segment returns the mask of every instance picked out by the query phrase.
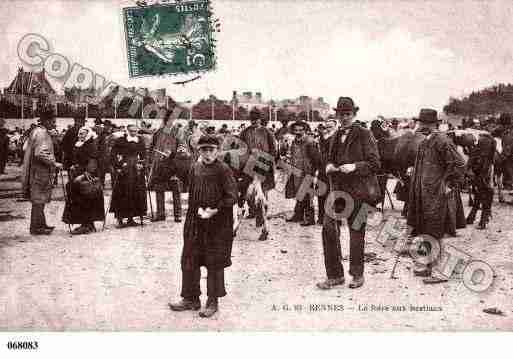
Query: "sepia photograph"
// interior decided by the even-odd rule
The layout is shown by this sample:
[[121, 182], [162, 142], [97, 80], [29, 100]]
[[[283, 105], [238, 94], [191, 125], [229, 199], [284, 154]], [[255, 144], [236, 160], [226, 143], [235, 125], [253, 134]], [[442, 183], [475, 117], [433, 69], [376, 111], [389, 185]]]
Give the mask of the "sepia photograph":
[[18, 336], [38, 332], [179, 332], [221, 333], [356, 332], [509, 332], [513, 331], [513, 24], [512, 0], [411, 0], [342, 1], [328, 0], [138, 0], [5, 0], [0, 3], [0, 313], [0, 331], [9, 334], [0, 344], [7, 353], [42, 351], [38, 336]]

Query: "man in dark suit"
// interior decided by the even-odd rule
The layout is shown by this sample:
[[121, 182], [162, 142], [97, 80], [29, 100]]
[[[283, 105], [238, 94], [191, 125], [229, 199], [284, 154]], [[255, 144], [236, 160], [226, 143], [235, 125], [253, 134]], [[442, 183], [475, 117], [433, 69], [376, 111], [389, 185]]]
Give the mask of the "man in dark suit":
[[323, 248], [327, 276], [326, 280], [317, 284], [318, 288], [326, 290], [345, 283], [340, 242], [340, 225], [343, 218], [347, 219], [350, 241], [350, 264], [349, 273], [353, 277], [349, 287], [354, 289], [362, 286], [364, 282], [364, 249], [366, 217], [368, 205], [374, 206], [377, 202], [380, 194], [376, 174], [380, 167], [380, 162], [377, 144], [371, 132], [354, 122], [358, 109], [350, 97], [340, 97], [335, 111], [340, 127], [334, 136], [332, 148], [326, 168], [326, 173], [330, 183], [330, 191], [327, 202], [322, 232]]

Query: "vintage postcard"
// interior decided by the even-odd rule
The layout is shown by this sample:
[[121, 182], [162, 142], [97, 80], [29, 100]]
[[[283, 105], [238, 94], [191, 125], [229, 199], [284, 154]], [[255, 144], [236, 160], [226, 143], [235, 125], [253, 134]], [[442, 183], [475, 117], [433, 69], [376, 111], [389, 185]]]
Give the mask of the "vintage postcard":
[[[216, 0], [166, 1], [98, 0], [92, 1], [22, 0], [0, 2], [0, 213], [0, 332], [134, 331], [165, 332], [301, 331], [332, 332], [362, 331], [381, 332], [511, 331], [513, 327], [513, 39], [512, 1], [359, 1], [303, 0], [254, 1]], [[39, 349], [36, 341], [2, 342], [10, 351]]]

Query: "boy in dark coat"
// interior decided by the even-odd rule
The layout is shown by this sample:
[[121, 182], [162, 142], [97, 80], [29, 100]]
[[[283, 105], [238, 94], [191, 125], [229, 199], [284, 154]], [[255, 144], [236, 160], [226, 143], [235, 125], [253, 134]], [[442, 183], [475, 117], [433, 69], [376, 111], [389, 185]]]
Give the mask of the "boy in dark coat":
[[199, 160], [191, 167], [189, 194], [189, 204], [184, 227], [184, 243], [181, 260], [182, 274], [182, 282], [181, 301], [169, 305], [172, 311], [198, 310], [201, 306], [200, 298], [200, 267], [204, 266], [208, 269], [207, 286], [208, 299], [205, 307], [200, 313], [200, 317], [211, 317], [218, 309], [218, 298], [226, 295], [224, 279], [224, 268], [231, 266], [231, 254], [233, 238], [233, 207], [237, 200], [237, 186], [231, 170], [226, 164], [217, 159], [219, 144], [217, 138], [211, 135], [204, 135], [198, 140]]

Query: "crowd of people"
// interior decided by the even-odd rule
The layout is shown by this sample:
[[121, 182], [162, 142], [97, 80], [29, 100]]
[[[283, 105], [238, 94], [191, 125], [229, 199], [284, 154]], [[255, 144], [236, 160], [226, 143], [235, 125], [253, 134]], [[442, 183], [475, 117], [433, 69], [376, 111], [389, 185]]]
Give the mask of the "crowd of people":
[[[65, 172], [69, 175], [64, 188], [66, 202], [62, 219], [70, 228], [72, 234], [87, 234], [96, 231], [95, 222], [105, 221], [106, 212], [114, 214], [118, 228], [141, 225], [150, 208], [152, 221], [166, 221], [165, 192], [172, 192], [174, 222], [182, 222], [182, 193], [188, 192], [188, 204], [183, 233], [184, 242], [181, 260], [182, 272], [182, 300], [169, 304], [173, 311], [196, 310], [201, 307], [199, 282], [201, 265], [208, 268], [207, 290], [208, 300], [200, 316], [211, 317], [218, 310], [218, 298], [226, 295], [223, 269], [231, 265], [230, 257], [234, 232], [234, 209], [247, 202], [249, 209], [247, 218], [257, 218], [257, 226], [261, 226], [266, 212], [247, 196], [250, 186], [259, 186], [265, 200], [269, 191], [276, 187], [276, 171], [288, 172], [284, 196], [295, 200], [293, 214], [285, 221], [303, 226], [320, 225], [326, 274], [326, 279], [316, 285], [323, 291], [345, 284], [345, 279], [340, 240], [342, 219], [348, 222], [350, 289], [364, 286], [364, 253], [368, 208], [377, 206], [382, 200], [385, 188], [378, 178], [382, 170], [382, 151], [378, 144], [384, 138], [393, 138], [412, 131], [423, 137], [414, 153], [414, 162], [409, 171], [408, 188], [405, 198], [407, 223], [414, 229], [410, 236], [429, 235], [441, 244], [444, 235], [455, 235], [456, 230], [466, 225], [460, 193], [464, 185], [465, 161], [446, 131], [442, 131], [436, 110], [422, 108], [414, 126], [393, 121], [388, 126], [380, 120], [367, 129], [365, 124], [357, 120], [358, 108], [350, 97], [340, 97], [334, 115], [312, 129], [309, 123], [299, 120], [284, 122], [280, 128], [269, 126], [265, 115], [255, 108], [249, 112], [250, 125], [233, 128], [223, 125], [219, 130], [190, 121], [184, 126], [172, 120], [171, 111], [167, 111], [158, 130], [144, 123], [139, 127], [130, 124], [124, 129], [117, 128], [108, 120], [97, 119], [93, 127], [86, 126], [84, 118], [77, 114], [73, 125], [57, 136], [55, 129], [55, 119], [51, 110], [42, 112], [38, 123], [18, 139], [23, 142], [23, 195], [32, 202], [30, 233], [34, 235], [49, 235], [54, 229], [45, 221], [44, 206], [50, 201], [57, 174]], [[448, 279], [436, 275], [435, 261], [415, 269], [414, 274], [423, 278], [426, 284], [441, 283]], [[111, 182], [112, 193], [109, 203], [104, 202], [104, 186], [108, 174]], [[502, 137], [510, 133], [511, 121], [503, 120]], [[234, 162], [234, 151], [241, 150], [241, 144], [245, 149]], [[156, 211], [153, 210], [151, 191], [155, 191]], [[248, 171], [248, 163], [255, 165]], [[423, 254], [430, 255], [428, 247]]]

